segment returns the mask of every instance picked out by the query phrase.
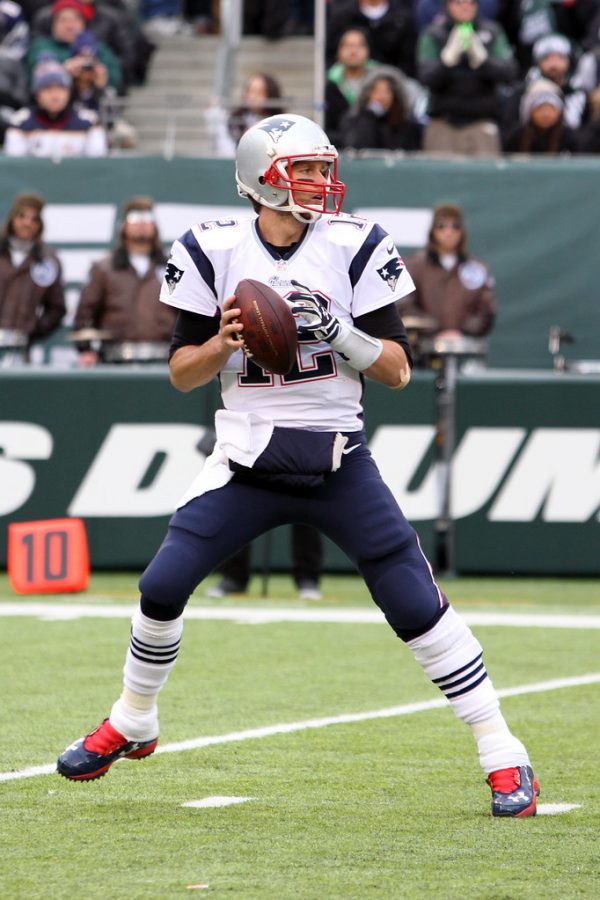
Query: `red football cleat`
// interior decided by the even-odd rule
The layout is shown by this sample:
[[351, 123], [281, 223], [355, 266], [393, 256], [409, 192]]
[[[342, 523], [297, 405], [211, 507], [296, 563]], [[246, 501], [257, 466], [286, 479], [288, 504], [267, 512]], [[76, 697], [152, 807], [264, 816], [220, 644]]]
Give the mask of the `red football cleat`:
[[62, 753], [57, 762], [57, 770], [60, 775], [72, 780], [92, 780], [102, 777], [114, 762], [121, 758], [140, 759], [153, 754], [158, 742], [158, 737], [148, 741], [130, 741], [114, 729], [107, 718], [91, 733], [72, 744]]
[[537, 796], [540, 792], [539, 785], [530, 766], [521, 766], [497, 770], [488, 776], [487, 781], [492, 791], [492, 800], [491, 815], [499, 817], [527, 817], [536, 815]]

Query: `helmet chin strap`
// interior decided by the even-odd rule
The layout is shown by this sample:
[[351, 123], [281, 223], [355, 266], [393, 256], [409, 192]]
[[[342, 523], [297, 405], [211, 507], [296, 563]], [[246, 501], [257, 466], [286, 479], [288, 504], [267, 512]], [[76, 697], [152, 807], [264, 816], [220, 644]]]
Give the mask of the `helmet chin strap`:
[[295, 207], [290, 210], [293, 217], [303, 224], [310, 224], [316, 222], [321, 217], [322, 213], [318, 211], [313, 211], [308, 209]]

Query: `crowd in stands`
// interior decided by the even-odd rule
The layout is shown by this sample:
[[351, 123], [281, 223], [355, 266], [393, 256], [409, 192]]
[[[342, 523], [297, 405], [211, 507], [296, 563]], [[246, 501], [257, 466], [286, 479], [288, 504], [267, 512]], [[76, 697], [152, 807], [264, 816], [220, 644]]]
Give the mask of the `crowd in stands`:
[[123, 0], [54, 0], [49, 4], [35, 0], [0, 0], [0, 137], [7, 155], [30, 156], [105, 156], [109, 147], [130, 147], [135, 145], [135, 132], [118, 115], [130, 87], [144, 82], [155, 45], [145, 34], [138, 18]]
[[[600, 0], [328, 0], [326, 26], [325, 129], [339, 149], [422, 151], [432, 154], [498, 155], [503, 153], [552, 154], [597, 153], [600, 149]], [[6, 155], [99, 156], [114, 148], [135, 147], [135, 134], [119, 114], [130, 86], [143, 84], [155, 46], [151, 35], [192, 31], [201, 35], [219, 31], [220, 4], [214, 0], [136, 0], [66, 0], [0, 0], [0, 136]], [[251, 77], [238, 107], [218, 122], [217, 154], [231, 157], [244, 129], [264, 115], [286, 110], [277, 72], [262, 71]], [[244, 0], [243, 31], [273, 40], [312, 33], [315, 0]]]
[[369, 0], [331, 0], [327, 32], [326, 130], [340, 149], [424, 151], [431, 154], [499, 155], [503, 153], [595, 153], [600, 149], [600, 2], [596, 0], [529, 0], [525, 3], [506, 0]]

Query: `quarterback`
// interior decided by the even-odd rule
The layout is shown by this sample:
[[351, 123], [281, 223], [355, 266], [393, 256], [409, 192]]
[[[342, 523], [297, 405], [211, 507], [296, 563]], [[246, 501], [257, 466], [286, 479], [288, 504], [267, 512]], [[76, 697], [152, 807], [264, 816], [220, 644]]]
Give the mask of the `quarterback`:
[[[390, 237], [376, 223], [341, 213], [345, 187], [337, 176], [337, 152], [319, 126], [305, 117], [277, 115], [260, 121], [240, 138], [236, 159], [237, 191], [251, 202], [255, 216], [196, 224], [173, 244], [160, 299], [178, 310], [170, 357], [171, 382], [184, 393], [220, 378], [223, 408], [215, 414], [216, 446], [174, 513], [164, 541], [140, 579], [141, 602], [133, 618], [122, 691], [105, 720], [94, 731], [69, 746], [58, 759], [58, 773], [76, 781], [101, 777], [118, 758], [142, 758], [154, 752], [159, 734], [157, 697], [178, 657], [186, 602], [199, 583], [237, 550], [271, 528], [296, 522], [312, 525], [336, 542], [354, 562], [386, 620], [450, 703], [456, 715], [472, 729], [482, 768], [492, 792], [492, 815], [522, 817], [535, 815], [538, 787], [525, 746], [510, 732], [482, 658], [482, 647], [439, 588], [413, 530], [381, 477], [366, 445], [362, 404], [365, 377], [397, 390], [409, 384], [412, 361], [406, 334], [395, 304], [415, 287]], [[296, 363], [287, 375], [277, 375], [262, 369], [242, 352], [234, 287], [245, 277], [267, 283], [287, 301], [297, 322], [298, 348]]]

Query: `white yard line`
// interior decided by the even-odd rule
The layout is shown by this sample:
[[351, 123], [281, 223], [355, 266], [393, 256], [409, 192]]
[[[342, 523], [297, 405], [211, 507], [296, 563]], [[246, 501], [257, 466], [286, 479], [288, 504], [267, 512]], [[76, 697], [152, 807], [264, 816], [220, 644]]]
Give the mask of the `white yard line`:
[[[377, 710], [331, 716], [289, 723], [283, 723], [221, 735], [201, 737], [157, 746], [156, 754], [175, 753], [217, 745], [256, 739], [305, 730], [326, 727], [332, 725], [347, 724], [377, 719], [397, 717], [448, 706], [448, 701], [441, 697], [437, 699]], [[500, 697], [510, 697], [600, 683], [600, 672], [578, 676], [522, 685], [497, 691]], [[15, 771], [0, 773], [0, 782], [4, 782], [55, 773], [55, 763]]]
[[[283, 622], [349, 624], [385, 624], [383, 614], [376, 608], [251, 607], [207, 606], [186, 608], [185, 619], [192, 620], [230, 621], [242, 624], [269, 624]], [[34, 617], [49, 621], [65, 621], [86, 618], [131, 618], [136, 606], [109, 604], [102, 605], [62, 602], [43, 602], [17, 601], [13, 602], [0, 602], [0, 617]], [[600, 615], [588, 614], [496, 612], [460, 610], [459, 605], [458, 610], [468, 625], [483, 626], [562, 628], [593, 630], [600, 629]]]

